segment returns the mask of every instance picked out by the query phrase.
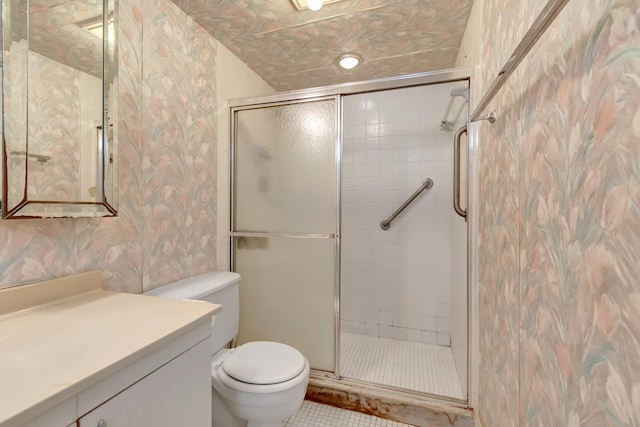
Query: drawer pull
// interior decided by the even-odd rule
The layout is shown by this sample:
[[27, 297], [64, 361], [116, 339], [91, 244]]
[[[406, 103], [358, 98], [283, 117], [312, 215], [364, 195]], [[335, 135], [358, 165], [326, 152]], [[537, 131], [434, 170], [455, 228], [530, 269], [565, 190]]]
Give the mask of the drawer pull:
[[98, 422], [97, 427], [107, 427], [107, 424], [105, 420], [102, 419]]

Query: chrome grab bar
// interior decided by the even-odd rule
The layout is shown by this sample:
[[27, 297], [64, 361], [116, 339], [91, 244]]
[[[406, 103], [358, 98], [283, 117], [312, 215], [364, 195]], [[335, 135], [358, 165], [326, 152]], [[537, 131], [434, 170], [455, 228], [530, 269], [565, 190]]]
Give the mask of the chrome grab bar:
[[460, 195], [461, 191], [460, 186], [460, 150], [461, 138], [463, 134], [467, 133], [467, 127], [466, 125], [457, 130], [454, 139], [454, 169], [453, 176], [454, 174], [453, 187], [453, 205], [455, 212], [466, 220], [467, 212], [461, 208], [460, 199]]
[[389, 229], [392, 221], [410, 204], [425, 190], [430, 188], [435, 184], [431, 178], [427, 178], [421, 186], [388, 218], [380, 222], [381, 229], [385, 231]]

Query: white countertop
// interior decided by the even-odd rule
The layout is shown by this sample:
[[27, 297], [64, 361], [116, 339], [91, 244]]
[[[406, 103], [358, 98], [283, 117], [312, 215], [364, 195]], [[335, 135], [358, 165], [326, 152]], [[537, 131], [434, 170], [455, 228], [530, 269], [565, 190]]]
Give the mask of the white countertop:
[[[38, 292], [37, 286], [51, 286], [48, 290], [54, 289], [59, 280], [26, 286], [0, 290], [0, 300], [5, 303], [0, 305], [0, 426], [24, 422], [103, 379], [205, 321], [221, 310], [221, 306], [204, 302], [175, 300], [100, 290], [94, 283], [73, 289], [71, 297], [67, 290], [54, 296], [54, 300], [42, 303], [42, 292]], [[29, 294], [37, 296], [36, 306], [28, 306]], [[95, 283], [96, 277], [89, 277]], [[6, 303], [12, 300], [17, 304]]]

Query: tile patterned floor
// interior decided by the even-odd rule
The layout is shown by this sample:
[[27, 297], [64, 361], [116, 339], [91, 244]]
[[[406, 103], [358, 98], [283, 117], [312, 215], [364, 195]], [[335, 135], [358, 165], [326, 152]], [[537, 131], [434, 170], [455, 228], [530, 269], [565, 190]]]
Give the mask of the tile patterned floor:
[[309, 401], [305, 401], [299, 412], [286, 421], [285, 427], [411, 427], [410, 425], [396, 422], [360, 413], [338, 408]]
[[462, 399], [464, 398], [458, 377], [450, 347], [437, 346], [386, 339], [346, 333], [341, 333], [341, 375], [345, 377], [380, 384], [398, 387], [411, 390]]

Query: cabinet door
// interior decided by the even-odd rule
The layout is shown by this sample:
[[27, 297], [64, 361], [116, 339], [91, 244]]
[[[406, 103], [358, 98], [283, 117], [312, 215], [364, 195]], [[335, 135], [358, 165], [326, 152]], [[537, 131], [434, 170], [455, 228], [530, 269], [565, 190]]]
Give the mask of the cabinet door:
[[139, 427], [143, 426], [164, 427], [186, 426], [195, 427], [211, 427], [211, 347], [210, 340], [205, 340], [152, 373], [79, 419], [79, 427]]

